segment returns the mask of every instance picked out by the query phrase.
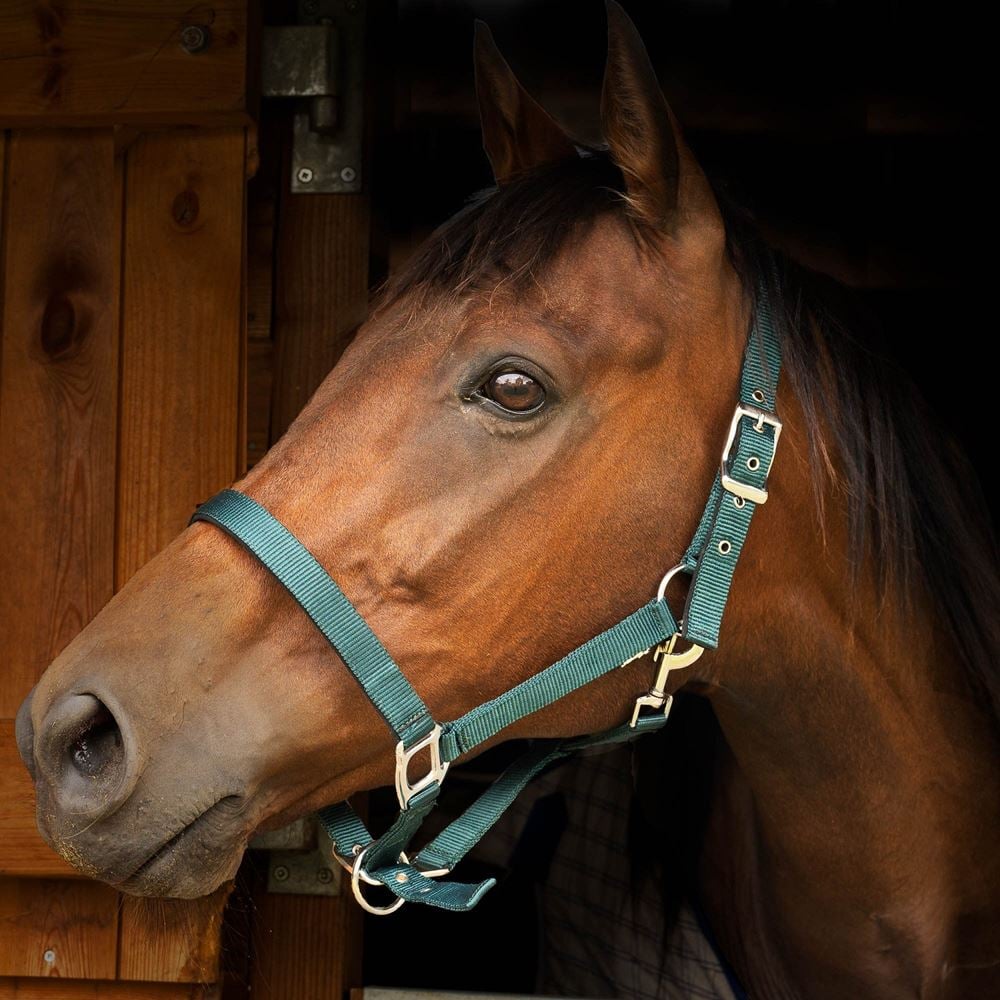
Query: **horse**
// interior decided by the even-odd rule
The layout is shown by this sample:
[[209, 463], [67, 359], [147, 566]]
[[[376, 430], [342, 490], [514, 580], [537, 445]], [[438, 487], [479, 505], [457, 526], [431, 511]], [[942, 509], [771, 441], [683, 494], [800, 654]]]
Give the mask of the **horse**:
[[[646, 601], [691, 539], [718, 467], [749, 331], [766, 298], [783, 350], [781, 450], [742, 553], [718, 647], [666, 678], [664, 696], [682, 690], [707, 708], [719, 732], [694, 880], [720, 948], [751, 996], [941, 998], [995, 995], [1000, 985], [1000, 793], [997, 547], [966, 461], [912, 387], [843, 317], [835, 291], [767, 246], [748, 221], [716, 194], [683, 137], [631, 20], [608, 0], [609, 45], [600, 111], [606, 147], [582, 148], [526, 93], [482, 27], [474, 49], [484, 144], [497, 184], [434, 233], [389, 285], [344, 355], [286, 434], [236, 487], [289, 529], [339, 583], [437, 718], [453, 718], [517, 685]], [[50, 666], [18, 713], [17, 740], [36, 787], [39, 829], [52, 847], [86, 874], [138, 895], [197, 897], [232, 879], [250, 835], [394, 780], [394, 737], [328, 643], [263, 565], [222, 530], [199, 520], [135, 575]], [[623, 724], [650, 683], [651, 657], [641, 655], [487, 740], [573, 738]], [[665, 594], [676, 606], [681, 578]]]

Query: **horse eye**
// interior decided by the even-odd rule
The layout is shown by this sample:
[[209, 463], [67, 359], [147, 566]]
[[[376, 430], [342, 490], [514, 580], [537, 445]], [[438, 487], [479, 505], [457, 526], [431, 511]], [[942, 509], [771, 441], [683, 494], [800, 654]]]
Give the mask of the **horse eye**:
[[481, 389], [481, 394], [503, 409], [513, 413], [521, 414], [530, 412], [540, 408], [544, 402], [546, 395], [545, 390], [539, 381], [527, 373], [516, 371], [503, 371], [490, 376]]

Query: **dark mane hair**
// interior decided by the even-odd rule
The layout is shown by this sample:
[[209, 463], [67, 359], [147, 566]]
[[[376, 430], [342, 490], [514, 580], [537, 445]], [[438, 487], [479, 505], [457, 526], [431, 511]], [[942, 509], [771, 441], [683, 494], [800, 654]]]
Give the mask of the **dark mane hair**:
[[[878, 350], [878, 334], [841, 285], [796, 264], [764, 243], [746, 212], [722, 198], [730, 256], [752, 300], [765, 288], [784, 346], [785, 371], [805, 411], [819, 506], [824, 482], [832, 481], [847, 499], [852, 563], [857, 571], [867, 557], [875, 563], [884, 595], [910, 609], [918, 588], [925, 587], [938, 608], [964, 663], [972, 690], [1000, 718], [1000, 668], [997, 663], [1000, 598], [995, 539], [990, 514], [971, 468], [958, 446], [941, 431], [907, 374]], [[604, 212], [627, 218], [621, 173], [604, 152], [588, 149], [580, 158], [533, 171], [520, 180], [480, 195], [432, 235], [385, 290], [384, 305], [412, 292], [420, 303], [436, 295], [458, 296], [506, 282], [516, 286], [531, 282], [573, 234], [583, 232]]]

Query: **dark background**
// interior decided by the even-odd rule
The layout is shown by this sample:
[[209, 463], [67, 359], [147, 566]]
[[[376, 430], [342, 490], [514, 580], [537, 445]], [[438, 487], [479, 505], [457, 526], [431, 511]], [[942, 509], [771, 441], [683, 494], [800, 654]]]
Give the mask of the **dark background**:
[[[973, 444], [987, 390], [984, 356], [993, 221], [985, 216], [996, 159], [986, 145], [984, 103], [993, 43], [980, 9], [925, 3], [762, 2], [758, 0], [632, 0], [625, 5], [643, 36], [665, 91], [706, 171], [751, 209], [772, 240], [798, 258], [854, 287], [885, 324], [890, 350], [911, 369], [948, 424]], [[598, 105], [606, 41], [604, 6], [600, 0], [400, 0], [396, 64], [384, 69], [395, 77], [394, 121], [387, 155], [376, 155], [375, 194], [393, 233], [390, 261], [394, 264], [427, 232], [491, 179], [481, 148], [474, 99], [471, 48], [474, 17], [484, 18], [525, 86], [576, 136], [599, 142]]]
[[[984, 210], [991, 197], [994, 157], [986, 145], [984, 100], [993, 44], [981, 11], [948, 5], [892, 2], [757, 2], [753, 0], [632, 0], [624, 4], [642, 33], [669, 100], [708, 174], [751, 210], [771, 240], [802, 261], [847, 283], [882, 323], [887, 351], [918, 381], [942, 420], [977, 458], [991, 443], [991, 332], [992, 224]], [[484, 18], [527, 89], [578, 138], [599, 143], [598, 106], [606, 40], [604, 6], [600, 0], [400, 0], [395, 63], [377, 68], [393, 78], [392, 124], [376, 153], [373, 195], [392, 237], [378, 249], [377, 273], [397, 266], [417, 242], [492, 179], [481, 147], [473, 88], [472, 39], [474, 17]], [[390, 921], [367, 921], [365, 983], [520, 991], [531, 989], [536, 930], [531, 919], [531, 873], [517, 870], [471, 915], [442, 915], [408, 907]], [[392, 953], [408, 959], [398, 964], [384, 961]]]

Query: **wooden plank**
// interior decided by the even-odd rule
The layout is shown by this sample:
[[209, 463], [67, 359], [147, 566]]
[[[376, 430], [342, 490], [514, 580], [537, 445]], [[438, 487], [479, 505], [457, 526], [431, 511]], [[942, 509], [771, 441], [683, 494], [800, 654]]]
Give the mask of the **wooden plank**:
[[[339, 358], [355, 330], [367, 315], [371, 208], [367, 195], [293, 195], [281, 190], [274, 264], [273, 340], [274, 354], [270, 440], [275, 441], [285, 430]], [[348, 893], [334, 898], [268, 894], [261, 885], [254, 894], [254, 949], [250, 995], [261, 1000], [342, 1000], [346, 989], [360, 984], [362, 913]], [[259, 368], [265, 363], [263, 341], [253, 341], [250, 357], [252, 379], [264, 380]], [[251, 381], [251, 389], [264, 390], [260, 382]]]
[[117, 580], [119, 586], [181, 530], [195, 507], [237, 475], [241, 367], [244, 168], [244, 131], [220, 130], [211, 132], [146, 134], [129, 149], [126, 186]]
[[367, 316], [371, 211], [367, 195], [303, 195], [287, 194], [281, 209], [282, 219], [277, 242], [275, 285], [274, 340], [276, 344], [275, 379], [272, 407], [272, 442], [281, 436], [339, 358], [355, 331]]
[[36, 879], [0, 879], [0, 975], [109, 979], [115, 976], [118, 923], [118, 894], [111, 888], [94, 882], [81, 880], [75, 881]]
[[[249, 185], [247, 213], [247, 335], [250, 340], [268, 340], [271, 336], [273, 277], [275, 262], [275, 240], [278, 191], [270, 172], [261, 168]], [[266, 157], [261, 164], [269, 163]]]
[[270, 415], [273, 380], [273, 345], [271, 339], [260, 339], [247, 341], [247, 466], [252, 467], [265, 454], [270, 444]]
[[[63, 0], [59, 4], [37, 3], [32, 0], [10, 0], [0, 5], [0, 124], [7, 127], [103, 124], [245, 124], [247, 117], [247, 0], [226, 0], [211, 4], [192, 5], [191, 0]], [[190, 55], [182, 46], [185, 28], [202, 28], [208, 43], [203, 50]]]
[[[123, 289], [117, 581], [119, 585], [183, 528], [196, 504], [231, 482], [239, 471], [244, 337], [243, 295], [245, 139], [242, 129], [184, 134], [143, 135], [129, 150], [127, 165]], [[163, 981], [216, 979], [218, 972], [219, 932], [226, 891], [204, 899], [188, 901], [123, 901], [118, 976]]]
[[14, 737], [14, 722], [9, 720], [0, 720], [0, 802], [4, 803], [0, 815], [0, 875], [44, 875], [80, 877], [79, 872], [55, 853], [40, 837], [35, 820], [35, 800], [32, 782], [18, 754]]
[[119, 979], [195, 983], [210, 983], [219, 980], [219, 971], [222, 913], [230, 889], [224, 887], [211, 896], [197, 900], [138, 899], [126, 896], [122, 897]]
[[261, 892], [256, 895], [255, 961], [252, 974], [250, 994], [256, 1000], [342, 1000], [346, 989], [361, 983], [361, 937], [363, 913], [349, 893], [334, 897], [292, 896]]
[[56, 979], [0, 978], [0, 1000], [218, 1000], [218, 991], [215, 987], [148, 983], [119, 983], [111, 981], [88, 981]]
[[118, 296], [120, 205], [117, 195], [112, 131], [13, 133], [7, 159], [0, 402], [0, 536], [5, 540], [0, 550], [0, 633], [4, 638], [4, 668], [0, 674], [0, 718], [10, 718], [46, 666], [112, 595], [113, 584], [118, 337]]

